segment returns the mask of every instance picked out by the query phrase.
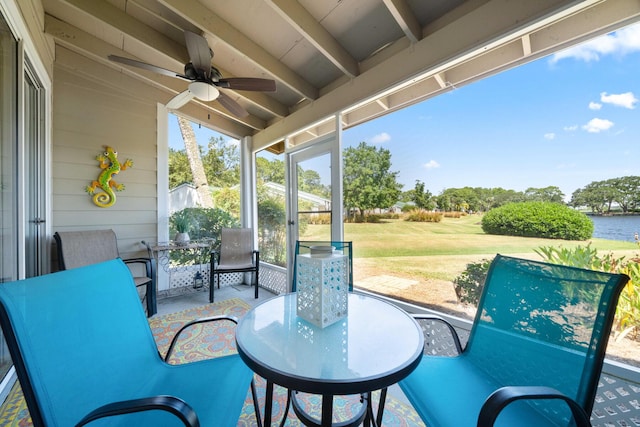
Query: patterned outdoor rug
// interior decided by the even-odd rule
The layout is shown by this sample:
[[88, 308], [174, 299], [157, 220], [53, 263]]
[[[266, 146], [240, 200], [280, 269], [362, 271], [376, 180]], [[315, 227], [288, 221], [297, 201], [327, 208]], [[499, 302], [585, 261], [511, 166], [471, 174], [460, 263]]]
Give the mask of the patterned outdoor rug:
[[[234, 324], [228, 322], [214, 322], [213, 324], [197, 325], [184, 332], [180, 341], [174, 350], [170, 363], [185, 363], [235, 352]], [[192, 319], [222, 314], [234, 316], [240, 318], [249, 310], [250, 306], [240, 299], [230, 299], [168, 315], [160, 316], [148, 320], [161, 355], [165, 354], [172, 338], [181, 326]], [[31, 420], [19, 384], [15, 384], [4, 404], [0, 408], [0, 426], [17, 427], [25, 427], [32, 426]], [[388, 396], [383, 421], [383, 425], [403, 427], [425, 426], [411, 407], [399, 401], [392, 396]], [[342, 420], [347, 419], [359, 409], [361, 404], [358, 397], [335, 398], [334, 406], [334, 418]], [[244, 407], [237, 426], [256, 426], [255, 413], [250, 391], [248, 391]], [[286, 390], [276, 386], [274, 399], [273, 422], [279, 422], [283, 416], [286, 399]], [[307, 405], [306, 410], [313, 414], [320, 414], [320, 397], [311, 395], [304, 395], [300, 400]], [[260, 407], [264, 407], [265, 389], [265, 380], [256, 376], [257, 393]], [[290, 409], [285, 426], [302, 426]], [[374, 410], [376, 409], [377, 393], [374, 397]]]

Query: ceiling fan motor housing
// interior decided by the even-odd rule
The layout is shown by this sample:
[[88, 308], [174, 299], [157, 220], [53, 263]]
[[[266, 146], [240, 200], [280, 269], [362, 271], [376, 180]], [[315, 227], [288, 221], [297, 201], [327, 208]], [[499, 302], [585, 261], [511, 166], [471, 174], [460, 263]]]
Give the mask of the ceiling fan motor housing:
[[189, 84], [189, 91], [197, 98], [203, 101], [212, 101], [216, 99], [220, 94], [217, 88], [211, 84], [204, 82], [195, 81]]

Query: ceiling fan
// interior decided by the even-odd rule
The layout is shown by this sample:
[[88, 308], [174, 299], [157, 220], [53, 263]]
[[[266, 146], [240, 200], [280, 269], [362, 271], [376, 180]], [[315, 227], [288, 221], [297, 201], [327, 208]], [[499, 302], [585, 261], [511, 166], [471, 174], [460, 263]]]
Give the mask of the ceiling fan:
[[157, 66], [124, 57], [109, 54], [108, 59], [115, 62], [144, 69], [164, 75], [190, 81], [188, 89], [172, 98], [166, 105], [168, 109], [178, 109], [194, 98], [204, 101], [218, 100], [222, 106], [238, 117], [245, 117], [250, 114], [233, 99], [224, 93], [223, 89], [269, 92], [274, 92], [276, 88], [275, 81], [269, 79], [242, 77], [223, 78], [220, 72], [211, 65], [213, 53], [204, 37], [189, 31], [185, 31], [185, 39], [190, 61], [184, 67], [184, 75]]

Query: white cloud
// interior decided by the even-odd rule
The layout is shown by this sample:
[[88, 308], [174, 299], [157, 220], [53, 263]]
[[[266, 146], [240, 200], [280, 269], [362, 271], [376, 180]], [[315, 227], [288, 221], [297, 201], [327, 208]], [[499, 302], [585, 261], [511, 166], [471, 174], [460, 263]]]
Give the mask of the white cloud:
[[590, 102], [589, 105], [589, 109], [594, 110], [600, 110], [602, 108], [602, 104], [595, 102]]
[[391, 141], [391, 137], [388, 133], [384, 132], [377, 135], [373, 136], [370, 140], [371, 143], [376, 144], [381, 144], [385, 142]]
[[577, 130], [578, 129], [578, 125], [569, 125], [571, 126], [566, 126], [562, 129], [568, 132], [572, 132]]
[[430, 169], [439, 168], [440, 166], [440, 165], [437, 161], [433, 160], [430, 160], [430, 161], [426, 163], [423, 165], [425, 169]]
[[226, 145], [229, 146], [239, 146], [240, 144], [240, 140], [231, 138], [226, 140]]
[[632, 92], [628, 92], [620, 94], [608, 94], [605, 92], [601, 92], [601, 102], [611, 104], [629, 109], [635, 109], [635, 104], [639, 101]]
[[611, 128], [614, 124], [614, 123], [606, 119], [595, 118], [591, 120], [586, 124], [581, 127], [589, 133], [598, 133], [602, 131], [605, 131]]
[[555, 133], [546, 133], [544, 136], [544, 138], [548, 140], [552, 140], [555, 139], [556, 135]]
[[603, 55], [625, 55], [633, 52], [640, 51], [640, 25], [637, 24], [620, 30], [591, 40], [587, 42], [571, 48], [558, 52], [551, 57], [550, 61], [553, 65], [563, 59], [570, 58], [587, 62], [594, 61], [598, 61]]

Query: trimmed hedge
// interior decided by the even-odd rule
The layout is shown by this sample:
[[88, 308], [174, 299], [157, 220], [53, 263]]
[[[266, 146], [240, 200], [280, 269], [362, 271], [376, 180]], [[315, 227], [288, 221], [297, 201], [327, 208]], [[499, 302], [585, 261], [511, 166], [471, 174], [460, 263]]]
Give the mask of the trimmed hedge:
[[519, 203], [510, 203], [491, 210], [484, 215], [481, 222], [483, 231], [488, 234], [507, 235], [516, 236], [571, 240], [586, 240], [592, 237], [594, 226], [591, 220], [584, 214], [559, 203], [543, 202], [521, 202]]

